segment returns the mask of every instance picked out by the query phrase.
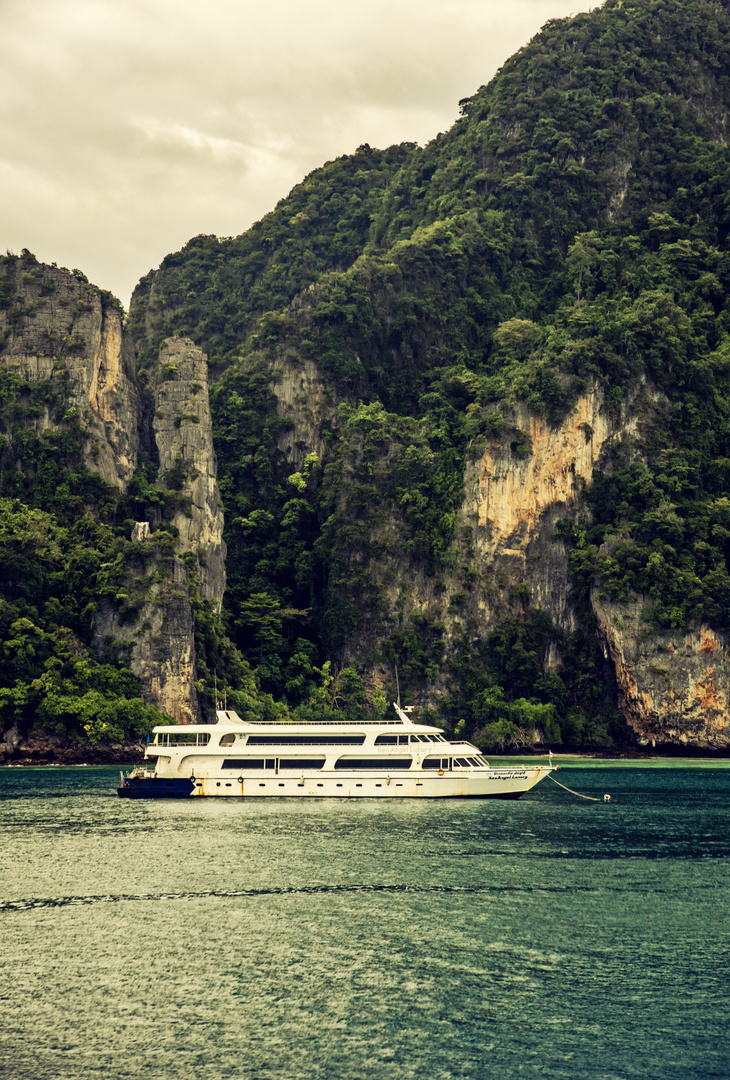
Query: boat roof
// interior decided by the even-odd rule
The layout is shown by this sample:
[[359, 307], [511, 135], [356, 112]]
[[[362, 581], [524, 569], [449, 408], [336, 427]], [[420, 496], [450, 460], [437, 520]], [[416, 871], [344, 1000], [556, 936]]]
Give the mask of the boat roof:
[[255, 720], [242, 720], [234, 710], [217, 710], [215, 724], [156, 725], [153, 730], [160, 733], [171, 733], [180, 732], [181, 728], [190, 733], [199, 733], [210, 732], [214, 725], [218, 731], [226, 727], [253, 731], [267, 729], [273, 733], [283, 734], [305, 730], [314, 731], [321, 729], [331, 732], [340, 729], [344, 732], [353, 732], [381, 728], [385, 731], [395, 729], [418, 733], [433, 733], [444, 734], [439, 727], [414, 723], [406, 711], [396, 706], [397, 719], [387, 719], [355, 721], [336, 720], [300, 721], [286, 722]]

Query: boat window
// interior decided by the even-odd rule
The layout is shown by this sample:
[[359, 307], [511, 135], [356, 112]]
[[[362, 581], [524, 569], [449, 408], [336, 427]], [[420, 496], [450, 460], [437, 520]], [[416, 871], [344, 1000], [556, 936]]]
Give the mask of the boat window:
[[222, 764], [222, 768], [239, 769], [265, 769], [276, 770], [276, 759], [272, 758], [262, 759], [263, 758], [245, 757], [247, 758], [225, 759]]
[[468, 759], [464, 758], [454, 758], [453, 761], [456, 766], [464, 767], [468, 767], [469, 763]]
[[428, 736], [422, 735], [410, 735], [410, 739], [412, 743], [419, 742], [428, 742]]
[[388, 735], [378, 735], [375, 740], [375, 745], [398, 745], [398, 736], [396, 735], [386, 734]]
[[284, 758], [279, 758], [279, 768], [282, 770], [288, 769], [303, 770], [311, 770], [320, 769], [324, 766], [326, 758], [322, 757], [305, 758], [297, 757], [288, 759]]
[[206, 732], [185, 731], [181, 730], [180, 732], [168, 733], [158, 733], [156, 743], [157, 745], [173, 747], [178, 746], [204, 746], [208, 744], [211, 737], [210, 733]]
[[473, 757], [470, 757], [467, 759], [470, 765], [475, 766], [479, 766], [480, 763], [478, 759]]
[[444, 769], [448, 768], [448, 759], [444, 759], [432, 757], [423, 759], [422, 766], [425, 769]]
[[229, 746], [233, 744], [235, 739], [235, 733], [228, 733], [223, 735], [219, 742], [219, 746]]
[[381, 769], [379, 770], [398, 769], [410, 769], [412, 762], [412, 758], [408, 757], [384, 757], [366, 758], [340, 758], [335, 762], [335, 770]]
[[365, 740], [365, 734], [334, 734], [325, 733], [318, 735], [302, 735], [294, 734], [272, 735], [249, 735], [247, 746], [293, 746], [362, 745]]

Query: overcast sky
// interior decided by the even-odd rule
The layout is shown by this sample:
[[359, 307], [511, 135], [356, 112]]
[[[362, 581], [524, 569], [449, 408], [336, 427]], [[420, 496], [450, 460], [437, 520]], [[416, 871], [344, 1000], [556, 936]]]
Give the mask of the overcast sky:
[[83, 270], [94, 283], [115, 293], [126, 307], [137, 280], [195, 234], [237, 235], [264, 214], [312, 169], [365, 143], [381, 148], [400, 141], [424, 143], [453, 124], [459, 99], [471, 95], [550, 18], [563, 17], [598, 5], [577, 0], [256, 0], [0, 0], [0, 250], [29, 248], [40, 260]]

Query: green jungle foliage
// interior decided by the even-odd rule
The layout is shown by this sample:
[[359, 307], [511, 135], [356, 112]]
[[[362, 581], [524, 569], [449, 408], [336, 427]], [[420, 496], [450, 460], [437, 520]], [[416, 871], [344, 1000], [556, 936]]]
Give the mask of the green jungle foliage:
[[[481, 728], [484, 746], [519, 744], [538, 726], [556, 741], [585, 742], [616, 733], [613, 704], [594, 638], [587, 593], [596, 580], [603, 595], [619, 600], [646, 596], [648, 624], [665, 631], [703, 617], [719, 628], [730, 626], [728, 343], [730, 160], [722, 125], [730, 101], [728, 4], [706, 0], [609, 0], [599, 11], [551, 22], [474, 96], [460, 103], [461, 119], [426, 147], [401, 146], [381, 154], [366, 148], [313, 174], [252, 231], [231, 242], [198, 237], [140, 286], [131, 317], [143, 347], [153, 349], [162, 327], [158, 311], [208, 351], [220, 377], [211, 399], [230, 550], [227, 605], [234, 638], [273, 694], [299, 703], [325, 658], [356, 657], [363, 622], [382, 631], [379, 662], [398, 667], [406, 694], [446, 679], [441, 721]], [[571, 545], [571, 565], [582, 594], [583, 627], [575, 642], [560, 642], [564, 663], [559, 673], [545, 674], [546, 648], [559, 636], [544, 615], [513, 602], [503, 625], [475, 649], [471, 635], [473, 580], [454, 598], [463, 644], [446, 649], [443, 613], [417, 617], [404, 611], [394, 627], [389, 596], [394, 579], [413, 572], [433, 578], [435, 594], [466, 552], [456, 529], [465, 459], [506, 438], [517, 457], [531, 454], [529, 439], [511, 427], [516, 402], [558, 424], [581, 392], [598, 384], [618, 429], [628, 400], [641, 420], [636, 433], [618, 439], [585, 501], [584, 517], [557, 530]], [[272, 390], [282, 365], [311, 360], [334, 392], [321, 417], [325, 450], [296, 473], [279, 447], [288, 424], [277, 414]]]
[[[127, 649], [111, 646], [102, 653], [94, 633], [94, 615], [104, 604], [112, 604], [123, 623], [145, 632], [139, 615], [155, 589], [160, 602], [169, 602], [177, 529], [169, 522], [186, 499], [175, 471], [158, 483], [156, 462], [146, 461], [123, 496], [87, 466], [93, 439], [83, 427], [78, 408], [69, 404], [68, 356], [81, 355], [89, 346], [75, 320], [99, 304], [116, 306], [117, 302], [89, 286], [81, 273], [55, 272], [40, 266], [29, 251], [21, 255], [0, 260], [0, 320], [5, 324], [0, 359], [10, 361], [0, 369], [0, 731], [16, 726], [22, 734], [41, 729], [83, 741], [143, 736], [155, 724], [171, 719], [143, 701], [139, 681], [128, 668]], [[270, 709], [269, 701], [261, 701], [250, 669], [227, 639], [221, 620], [199, 596], [195, 556], [185, 560], [196, 628], [198, 668], [205, 703], [212, 705], [216, 671], [236, 685], [232, 699], [243, 714]], [[70, 325], [66, 336], [35, 333], [33, 295], [52, 296], [58, 286]], [[37, 354], [52, 359], [52, 377], [29, 380], [13, 368], [17, 345], [26, 343], [31, 334]], [[149, 521], [154, 541], [137, 544], [129, 539], [137, 521]]]
[[343, 271], [358, 258], [368, 237], [372, 216], [379, 205], [384, 189], [414, 146], [405, 144], [380, 151], [362, 145], [354, 155], [329, 162], [306, 178], [269, 214], [240, 237], [228, 238], [201, 235], [191, 239], [182, 251], [167, 256], [159, 269], [142, 279], [134, 293], [129, 325], [140, 344], [140, 366], [154, 364], [162, 339], [195, 328], [195, 341], [206, 351], [212, 364], [227, 363], [264, 314], [281, 310], [328, 271]]
[[[314, 172], [256, 226], [238, 238], [196, 237], [139, 283], [129, 318], [143, 368], [153, 366], [162, 337], [186, 334], [207, 352], [212, 366], [211, 406], [228, 547], [225, 637], [198, 620], [206, 683], [220, 660], [233, 673], [239, 654], [256, 672], [258, 709], [309, 716], [323, 709], [382, 711], [383, 693], [366, 691], [360, 674], [378, 664], [411, 700], [435, 684], [440, 690], [438, 722], [474, 736], [485, 749], [527, 745], [538, 728], [552, 742], [583, 746], [621, 736], [611, 679], [596, 643], [589, 589], [620, 602], [643, 596], [647, 633], [672, 632], [699, 618], [730, 629], [730, 254], [730, 158], [724, 125], [730, 104], [730, 13], [727, 0], [608, 0], [599, 10], [550, 23], [473, 97], [460, 102], [460, 120], [423, 148], [407, 143], [381, 152], [366, 146]], [[478, 633], [477, 609], [485, 585], [473, 555], [473, 537], [459, 527], [465, 465], [491, 445], [507, 445], [518, 460], [532, 454], [529, 436], [515, 425], [518, 404], [557, 426], [583, 392], [600, 389], [617, 435], [575, 517], [560, 523], [556, 534], [569, 544], [581, 627], [573, 639], [564, 639], [544, 612], [531, 609], [525, 584], [506, 583], [495, 600], [502, 619], [485, 640]], [[28, 436], [34, 471], [10, 471], [1, 491], [68, 522], [57, 504], [32, 501], [42, 479], [49, 500], [63, 483], [75, 498], [72, 423], [58, 452], [47, 443], [62, 436]], [[313, 371], [325, 382], [320, 401], [301, 405], [317, 411], [315, 439], [291, 444], [293, 422], [277, 410], [276, 383], [301, 377], [302, 396]], [[408, 583], [416, 577], [433, 601], [421, 612], [408, 605]], [[119, 529], [124, 507], [97, 516], [94, 528]], [[131, 495], [163, 500], [148, 477]], [[563, 666], [551, 671], [547, 655], [558, 648]], [[33, 406], [31, 386], [14, 399]]]
[[31, 506], [18, 499], [1, 498], [0, 507], [0, 625], [2, 684], [0, 688], [0, 717], [5, 728], [16, 724], [23, 732], [40, 728], [93, 741], [143, 735], [156, 723], [166, 722], [162, 714], [142, 700], [137, 679], [119, 663], [103, 661], [91, 647], [91, 614], [109, 584], [110, 557], [118, 546], [108, 526], [96, 520], [87, 508], [79, 515], [56, 515]]

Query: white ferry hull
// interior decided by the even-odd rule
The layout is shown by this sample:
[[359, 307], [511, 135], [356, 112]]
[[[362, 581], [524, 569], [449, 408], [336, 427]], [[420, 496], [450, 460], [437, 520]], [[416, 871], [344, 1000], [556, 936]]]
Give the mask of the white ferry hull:
[[542, 779], [551, 770], [545, 767], [506, 767], [501, 769], [483, 770], [477, 775], [453, 772], [442, 776], [421, 772], [410, 775], [377, 773], [371, 776], [344, 777], [341, 772], [268, 776], [256, 775], [232, 777], [218, 772], [206, 775], [199, 773], [189, 774], [192, 790], [183, 791], [178, 788], [180, 776], [158, 771], [135, 797], [164, 797], [168, 783], [173, 782], [177, 790], [169, 792], [170, 797], [265, 798], [297, 797], [320, 798], [484, 798], [518, 799]]

